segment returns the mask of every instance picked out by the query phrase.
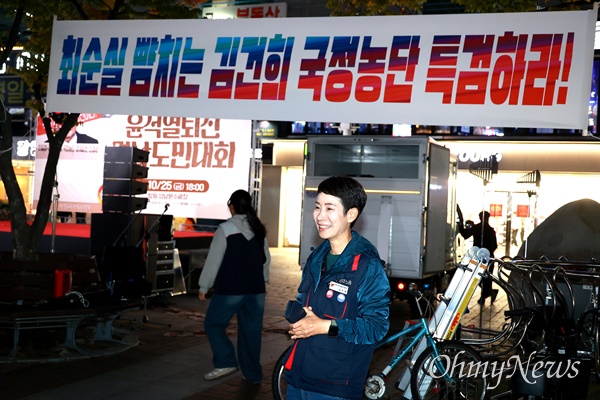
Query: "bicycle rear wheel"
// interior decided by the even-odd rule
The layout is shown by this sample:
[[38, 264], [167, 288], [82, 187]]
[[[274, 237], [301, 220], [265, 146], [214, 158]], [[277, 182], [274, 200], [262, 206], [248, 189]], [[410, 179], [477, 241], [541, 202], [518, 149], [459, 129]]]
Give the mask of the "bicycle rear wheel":
[[290, 346], [282, 353], [276, 362], [272, 374], [272, 392], [274, 400], [285, 400], [286, 398], [287, 383], [284, 378], [285, 368], [283, 361], [290, 349], [292, 347]]
[[421, 400], [426, 399], [459, 399], [482, 400], [486, 397], [488, 383], [487, 377], [476, 373], [483, 360], [479, 353], [470, 346], [454, 341], [447, 341], [436, 344], [440, 356], [436, 357], [432, 347], [427, 347], [416, 360], [412, 370], [410, 385], [413, 399]]

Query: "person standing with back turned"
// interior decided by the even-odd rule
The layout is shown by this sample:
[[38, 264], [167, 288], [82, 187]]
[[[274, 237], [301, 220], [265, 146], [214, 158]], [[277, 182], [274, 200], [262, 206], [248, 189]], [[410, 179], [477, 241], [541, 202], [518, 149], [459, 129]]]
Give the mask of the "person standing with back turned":
[[[473, 225], [471, 220], [463, 224], [462, 217], [462, 213], [458, 213], [460, 214], [458, 226], [460, 232], [464, 239], [467, 239], [473, 236], [473, 246], [481, 247], [485, 248], [489, 251], [492, 258], [494, 257], [494, 253], [497, 248], [497, 243], [496, 232], [489, 224], [490, 213], [486, 211], [482, 211], [478, 214], [480, 221], [480, 223]], [[492, 289], [492, 280], [488, 275], [481, 278], [481, 296], [477, 303], [483, 305], [487, 297], [491, 297], [491, 302], [493, 304], [498, 294], [498, 289]]]
[[[266, 230], [252, 205], [252, 198], [246, 190], [236, 190], [231, 196], [227, 204], [232, 217], [220, 225], [215, 232], [206, 261], [199, 279], [199, 300], [205, 301], [208, 290], [214, 286], [214, 292], [207, 310], [204, 326], [213, 354], [213, 362], [215, 369], [204, 375], [204, 380], [215, 380], [235, 373], [238, 369], [238, 361], [245, 381], [254, 384], [262, 383], [263, 375], [260, 360], [262, 333], [266, 288], [265, 284], [269, 279], [270, 254], [266, 236]], [[233, 315], [237, 315], [238, 327], [237, 360], [234, 347], [225, 332]]]
[[311, 399], [316, 400], [343, 399], [360, 400], [376, 342], [383, 339], [389, 328], [390, 287], [378, 251], [368, 240], [352, 230], [367, 201], [367, 195], [360, 183], [351, 177], [336, 176], [324, 180], [318, 187], [313, 218], [320, 237], [326, 240], [309, 256], [304, 268], [297, 301], [301, 303], [307, 315], [302, 319], [290, 325], [289, 331], [291, 338], [296, 340], [284, 361], [287, 386], [287, 400]]

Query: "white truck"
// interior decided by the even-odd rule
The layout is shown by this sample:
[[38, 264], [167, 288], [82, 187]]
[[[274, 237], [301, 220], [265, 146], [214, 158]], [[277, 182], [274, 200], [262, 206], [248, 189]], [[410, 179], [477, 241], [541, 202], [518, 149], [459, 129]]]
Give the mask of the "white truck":
[[456, 213], [455, 186], [457, 170], [456, 158], [448, 149], [428, 137], [333, 136], [308, 137], [305, 153], [305, 177], [299, 261], [303, 268], [310, 253], [322, 242], [317, 233], [312, 216], [319, 182], [330, 176], [339, 175], [352, 176], [363, 185], [368, 195], [367, 205], [353, 229], [370, 240], [377, 248], [383, 260], [394, 298], [403, 299], [412, 298], [407, 291], [409, 282], [416, 282], [423, 288], [430, 288], [433, 292], [445, 290], [457, 262], [456, 247]]

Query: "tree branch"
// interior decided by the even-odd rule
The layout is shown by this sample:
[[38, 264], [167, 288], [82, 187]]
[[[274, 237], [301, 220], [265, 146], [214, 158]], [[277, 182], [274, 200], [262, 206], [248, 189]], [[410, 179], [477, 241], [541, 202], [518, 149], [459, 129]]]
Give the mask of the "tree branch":
[[89, 18], [87, 14], [81, 5], [77, 0], [70, 0], [71, 3], [75, 8], [80, 15], [83, 20], [88, 20]]
[[122, 5], [124, 4], [124, 0], [116, 0], [113, 7], [108, 15], [108, 19], [110, 20], [114, 20], [117, 17]]
[[23, 8], [20, 2], [16, 10], [12, 25], [7, 39], [2, 52], [0, 55], [0, 65], [4, 64], [7, 60], [15, 45], [17, 44], [19, 35], [20, 27], [23, 17], [25, 13]]

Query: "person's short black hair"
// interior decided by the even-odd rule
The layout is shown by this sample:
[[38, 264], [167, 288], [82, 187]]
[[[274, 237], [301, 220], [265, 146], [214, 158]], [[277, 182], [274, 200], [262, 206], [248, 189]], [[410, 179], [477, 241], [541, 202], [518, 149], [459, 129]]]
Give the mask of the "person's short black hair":
[[490, 213], [487, 211], [481, 211], [478, 215], [481, 221], [484, 221], [489, 219], [490, 217]]
[[357, 218], [350, 224], [352, 228], [365, 207], [367, 200], [367, 195], [362, 185], [356, 179], [346, 176], [333, 176], [326, 179], [319, 184], [317, 191], [317, 193], [322, 193], [340, 198], [343, 208], [344, 215], [352, 208], [357, 208], [358, 212]]

